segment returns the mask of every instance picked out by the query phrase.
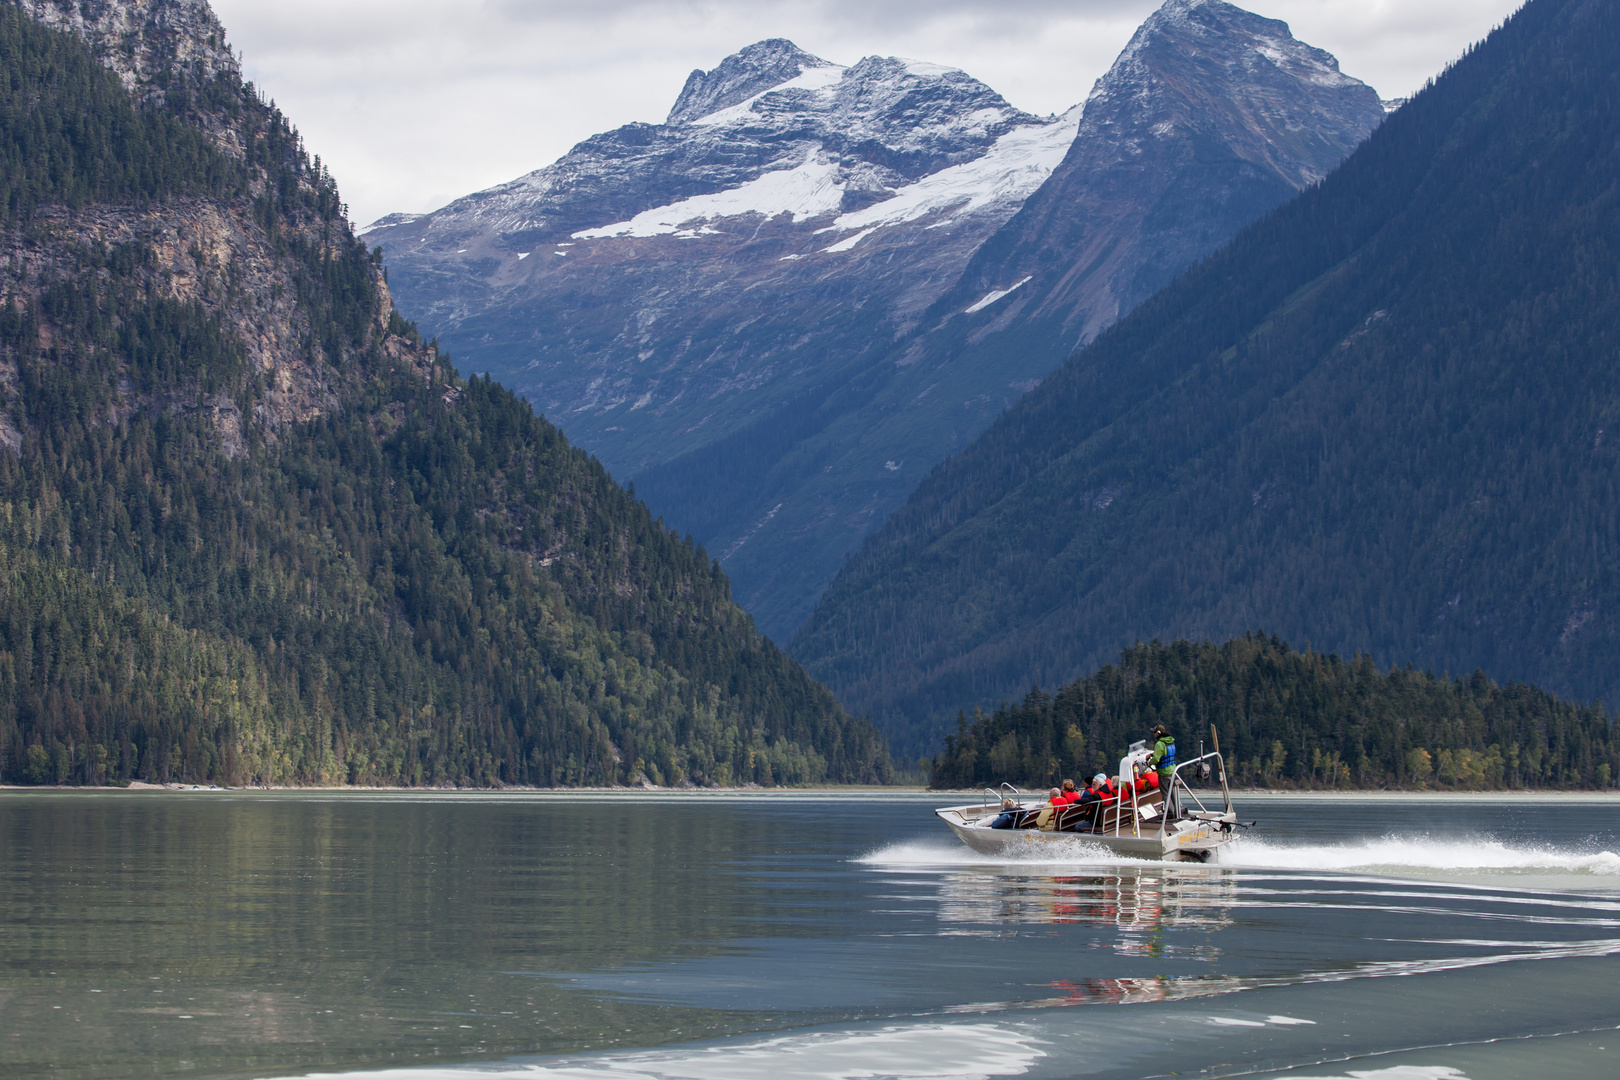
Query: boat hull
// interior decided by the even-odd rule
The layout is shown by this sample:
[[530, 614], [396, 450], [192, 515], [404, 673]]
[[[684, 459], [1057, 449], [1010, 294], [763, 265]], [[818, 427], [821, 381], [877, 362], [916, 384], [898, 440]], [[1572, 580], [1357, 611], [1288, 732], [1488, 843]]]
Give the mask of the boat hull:
[[992, 829], [986, 824], [998, 811], [975, 806], [938, 809], [936, 813], [968, 847], [982, 854], [1011, 858], [1052, 857], [1060, 854], [1064, 848], [1099, 847], [1115, 855], [1148, 860], [1205, 862], [1231, 838], [1230, 824], [1221, 819], [1178, 821], [1161, 832], [1156, 823], [1151, 828], [1102, 833], [1042, 830], [1033, 828]]

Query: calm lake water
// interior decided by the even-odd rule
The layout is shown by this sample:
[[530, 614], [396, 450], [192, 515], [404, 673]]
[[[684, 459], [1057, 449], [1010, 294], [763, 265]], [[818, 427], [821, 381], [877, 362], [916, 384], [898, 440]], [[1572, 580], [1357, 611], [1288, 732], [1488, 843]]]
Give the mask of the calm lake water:
[[969, 853], [930, 813], [941, 796], [154, 793], [0, 791], [0, 1076], [21, 1077], [286, 1077], [328, 1072], [400, 1080], [491, 1080], [491, 1073], [543, 1078], [850, 1080], [879, 1078], [1270, 1076], [1437, 1080], [1620, 1075], [1620, 801], [1595, 798], [1242, 798], [1238, 811], [1260, 825], [1215, 866], [1133, 863], [1077, 846], [1055, 861], [999, 863]]

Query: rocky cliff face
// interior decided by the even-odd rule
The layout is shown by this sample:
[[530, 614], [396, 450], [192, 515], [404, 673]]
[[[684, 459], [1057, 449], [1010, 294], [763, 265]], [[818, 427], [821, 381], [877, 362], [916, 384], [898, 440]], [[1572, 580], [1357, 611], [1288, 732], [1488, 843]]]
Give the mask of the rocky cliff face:
[[1286, 26], [1214, 0], [1173, 0], [1146, 22], [1083, 108], [1043, 122], [1019, 113], [964, 73], [904, 60], [869, 58], [845, 70], [781, 42], [763, 42], [690, 79], [665, 126], [634, 125], [585, 142], [555, 165], [417, 220], [379, 224], [368, 238], [383, 245], [400, 303], [478, 368], [509, 382], [724, 560], [743, 602], [771, 634], [790, 635], [843, 560], [934, 464], [962, 445], [1089, 337], [1249, 222], [1333, 168], [1383, 117], [1375, 92], [1338, 72], [1332, 57], [1292, 39]]
[[118, 75], [126, 89], [145, 97], [162, 94], [165, 87], [183, 80], [204, 81], [226, 74], [239, 75], [239, 66], [227, 44], [224, 28], [205, 0], [8, 0], [38, 23], [59, 31], [71, 32], [84, 41], [100, 62]]
[[[85, 253], [102, 249], [142, 252], [140, 265], [130, 271], [154, 295], [195, 309], [232, 330], [264, 391], [248, 403], [227, 386], [201, 398], [124, 379], [111, 420], [149, 406], [202, 411], [211, 416], [225, 452], [238, 455], [245, 445], [244, 425], [254, 425], [259, 437], [274, 443], [280, 426], [314, 419], [338, 407], [338, 391], [356, 378], [347, 351], [378, 346], [391, 356], [427, 370], [432, 361], [426, 348], [388, 331], [393, 302], [379, 270], [371, 273], [371, 324], [364, 337], [341, 347], [320, 331], [321, 311], [309, 302], [310, 266], [338, 256], [348, 230], [322, 210], [338, 207], [331, 179], [303, 159], [279, 113], [248, 101], [223, 27], [204, 0], [103, 0], [64, 5], [46, 0], [12, 0], [12, 6], [51, 29], [72, 34], [148, 109], [184, 120], [243, 171], [217, 193], [91, 204], [80, 208], [46, 203], [24, 227], [0, 230], [0, 288], [19, 308], [36, 309], [54, 285], [82, 271]], [[0, 356], [0, 381], [17, 384], [16, 355]], [[6, 419], [0, 442], [16, 446], [23, 435]]]

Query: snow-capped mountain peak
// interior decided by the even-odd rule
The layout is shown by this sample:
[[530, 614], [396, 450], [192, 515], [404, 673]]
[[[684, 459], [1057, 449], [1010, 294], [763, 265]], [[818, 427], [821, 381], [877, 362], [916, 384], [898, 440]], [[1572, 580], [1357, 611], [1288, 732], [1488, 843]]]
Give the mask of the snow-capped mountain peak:
[[[822, 229], [849, 231], [908, 223], [936, 213], [1006, 212], [1042, 183], [1072, 140], [1078, 116], [1043, 120], [1015, 109], [989, 87], [957, 68], [904, 58], [872, 56], [846, 68], [814, 57], [777, 39], [744, 49], [707, 74], [696, 72], [671, 115], [689, 118], [658, 130], [683, 143], [687, 159], [716, 150], [734, 158], [740, 145], [769, 154], [758, 171], [736, 171], [720, 189], [689, 194], [617, 220], [572, 231], [572, 239], [594, 241], [672, 236], [688, 239], [721, 235], [714, 222], [746, 216], [769, 221], [785, 214], [795, 223], [844, 215]], [[809, 240], [805, 253], [844, 253], [856, 244]], [[880, 206], [888, 209], [846, 222], [844, 217]], [[786, 81], [760, 85], [783, 74]]]
[[1269, 64], [1285, 77], [1329, 89], [1361, 86], [1360, 82], [1340, 72], [1336, 57], [1294, 38], [1285, 22], [1260, 16], [1221, 0], [1168, 0], [1142, 23], [1111, 69], [1098, 82], [1092, 97], [1111, 95], [1127, 88], [1140, 93], [1156, 67], [1147, 53], [1155, 47], [1171, 46], [1179, 56], [1200, 56], [1206, 61], [1254, 75], [1261, 64]]
[[711, 71], [693, 70], [665, 121], [670, 126], [691, 123], [714, 113], [737, 106], [762, 93], [794, 80], [807, 71], [836, 66], [801, 49], [790, 40], [776, 38], [758, 42], [730, 55]]
[[761, 104], [767, 97], [774, 98], [781, 94], [787, 111], [793, 111], [797, 102], [818, 101], [825, 107], [831, 102], [835, 91], [848, 69], [840, 65], [824, 64], [803, 71], [785, 82], [767, 88], [734, 104], [716, 110], [689, 121], [693, 126], [717, 126], [745, 122], [756, 116], [762, 117], [773, 110], [770, 106], [776, 102]]

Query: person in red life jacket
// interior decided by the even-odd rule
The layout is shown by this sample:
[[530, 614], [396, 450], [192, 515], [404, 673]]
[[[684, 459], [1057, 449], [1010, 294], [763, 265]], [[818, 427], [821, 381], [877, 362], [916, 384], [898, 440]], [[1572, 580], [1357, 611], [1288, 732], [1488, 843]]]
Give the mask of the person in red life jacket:
[[1081, 793], [1076, 804], [1084, 809], [1084, 816], [1078, 819], [1077, 824], [1086, 824], [1094, 821], [1100, 807], [1118, 796], [1105, 774], [1098, 773], [1092, 778], [1085, 791]]
[[1080, 815], [1074, 808], [1081, 798], [1081, 792], [1076, 789], [1075, 783], [1071, 780], [1064, 780], [1058, 795], [1053, 800], [1053, 805], [1061, 808], [1059, 812], [1057, 828], [1062, 829], [1071, 827]]

